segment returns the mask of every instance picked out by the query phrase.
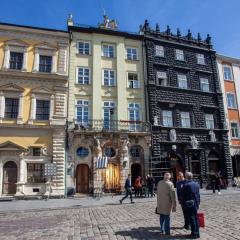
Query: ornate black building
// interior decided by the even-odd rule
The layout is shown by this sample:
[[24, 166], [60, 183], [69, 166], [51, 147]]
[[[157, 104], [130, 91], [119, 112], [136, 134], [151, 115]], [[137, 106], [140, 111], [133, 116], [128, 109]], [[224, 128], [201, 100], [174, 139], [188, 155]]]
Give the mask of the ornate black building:
[[149, 28], [149, 24], [146, 20], [140, 31], [144, 36], [147, 75], [146, 86], [147, 103], [149, 115], [149, 120], [152, 124], [152, 157], [150, 161], [150, 173], [158, 179], [162, 177], [164, 172], [169, 171], [173, 173], [175, 182], [178, 171], [192, 170], [195, 178], [206, 182], [208, 177], [208, 173], [212, 170], [216, 172], [221, 171], [222, 175], [229, 179], [232, 177], [232, 170], [227, 131], [225, 125], [225, 116], [222, 95], [216, 67], [216, 54], [212, 47], [211, 38], [208, 34], [206, 40], [202, 40], [200, 34], [194, 39], [189, 29], [187, 36], [182, 36], [178, 28], [177, 33], [173, 34], [168, 26], [166, 31], [160, 31], [158, 23], [155, 30]]

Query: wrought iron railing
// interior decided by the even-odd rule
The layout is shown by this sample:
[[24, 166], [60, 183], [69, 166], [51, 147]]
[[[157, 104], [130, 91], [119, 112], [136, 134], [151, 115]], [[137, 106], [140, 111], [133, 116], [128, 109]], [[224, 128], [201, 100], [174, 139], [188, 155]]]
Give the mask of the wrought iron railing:
[[89, 120], [85, 122], [83, 121], [79, 121], [75, 120], [75, 130], [84, 131], [104, 131], [113, 132], [117, 131], [130, 132], [150, 132], [151, 130], [151, 124], [147, 122], [137, 121], [117, 120]]

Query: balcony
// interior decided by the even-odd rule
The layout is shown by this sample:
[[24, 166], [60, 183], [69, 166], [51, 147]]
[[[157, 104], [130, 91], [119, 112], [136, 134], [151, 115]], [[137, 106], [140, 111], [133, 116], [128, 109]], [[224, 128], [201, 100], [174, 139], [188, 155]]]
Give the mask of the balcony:
[[151, 130], [151, 124], [146, 122], [139, 121], [111, 120], [89, 120], [85, 122], [80, 122], [76, 120], [74, 126], [74, 130], [77, 131], [83, 131], [106, 132], [150, 132]]

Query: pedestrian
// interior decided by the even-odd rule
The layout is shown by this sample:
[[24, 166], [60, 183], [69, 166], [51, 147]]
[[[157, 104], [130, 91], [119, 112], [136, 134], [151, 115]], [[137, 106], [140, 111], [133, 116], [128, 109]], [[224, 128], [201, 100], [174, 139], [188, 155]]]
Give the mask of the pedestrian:
[[132, 175], [128, 174], [128, 177], [125, 182], [125, 192], [126, 190], [125, 195], [120, 201], [119, 199], [120, 204], [122, 204], [123, 200], [127, 198], [129, 194], [131, 202], [131, 203], [135, 203], [134, 202], [132, 198], [132, 189], [131, 180], [131, 176]]
[[212, 170], [211, 170], [209, 175], [210, 179], [210, 183], [213, 191], [214, 194], [215, 192], [216, 187], [218, 191], [218, 194], [221, 194], [220, 187], [220, 175], [216, 173]]
[[142, 177], [138, 176], [135, 181], [134, 185], [135, 193], [135, 197], [140, 197], [142, 192], [142, 183], [141, 178]]
[[184, 227], [187, 231], [189, 228], [189, 223], [184, 206], [182, 203], [182, 192], [181, 192], [183, 187], [186, 182], [185, 177], [184, 179], [184, 174], [181, 172], [179, 172], [178, 175], [178, 179], [179, 179], [176, 184], [177, 195], [179, 204], [181, 205], [184, 218]]
[[173, 183], [170, 180], [172, 175], [168, 172], [164, 174], [164, 179], [159, 182], [157, 188], [157, 207], [156, 212], [161, 215], [160, 216], [160, 229], [161, 233], [165, 233], [166, 235], [170, 235], [170, 215], [171, 211], [174, 212], [176, 211], [176, 202], [175, 191]]
[[154, 185], [154, 180], [152, 176], [148, 175], [147, 174], [146, 183], [147, 181], [147, 185], [148, 199], [151, 194], [151, 197], [155, 196], [154, 195], [153, 191]]
[[190, 172], [186, 172], [185, 177], [186, 177], [186, 181], [182, 188], [181, 193], [182, 204], [183, 204], [187, 219], [189, 221], [191, 228], [191, 233], [190, 238], [195, 239], [200, 238], [199, 226], [197, 214], [198, 208], [199, 210], [200, 201], [199, 184], [193, 181], [193, 174]]

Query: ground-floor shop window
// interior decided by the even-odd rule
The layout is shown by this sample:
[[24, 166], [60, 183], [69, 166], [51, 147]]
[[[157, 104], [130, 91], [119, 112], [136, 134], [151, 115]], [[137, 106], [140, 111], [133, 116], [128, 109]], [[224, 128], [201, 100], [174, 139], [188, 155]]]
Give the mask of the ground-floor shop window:
[[44, 164], [28, 163], [27, 166], [27, 181], [30, 183], [44, 183], [46, 180], [44, 176]]

